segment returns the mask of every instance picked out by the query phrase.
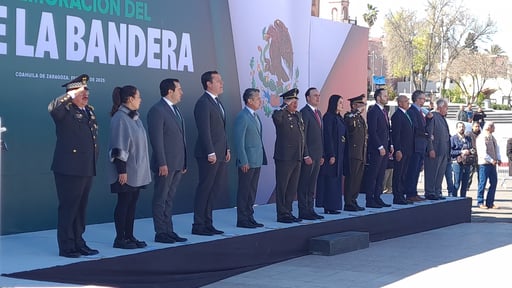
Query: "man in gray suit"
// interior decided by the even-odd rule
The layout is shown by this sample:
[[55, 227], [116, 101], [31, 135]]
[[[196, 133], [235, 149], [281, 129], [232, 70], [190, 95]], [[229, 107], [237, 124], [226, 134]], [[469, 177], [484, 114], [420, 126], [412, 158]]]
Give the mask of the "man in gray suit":
[[449, 128], [445, 118], [448, 110], [448, 103], [446, 99], [440, 99], [436, 101], [436, 111], [432, 113], [433, 115], [432, 120], [427, 125], [427, 132], [430, 136], [427, 143], [427, 156], [424, 161], [425, 189], [425, 197], [429, 200], [441, 200], [445, 199], [442, 195], [442, 182], [446, 169], [447, 161], [450, 161], [450, 139]]
[[152, 148], [151, 169], [154, 174], [155, 183], [152, 207], [154, 227], [156, 233], [155, 238], [155, 242], [167, 243], [183, 242], [188, 240], [179, 236], [173, 231], [172, 215], [173, 199], [182, 176], [186, 171], [187, 164], [185, 136], [185, 126], [183, 117], [177, 105], [181, 100], [183, 93], [181, 86], [178, 79], [163, 79], [160, 84], [160, 93], [162, 97], [149, 111], [147, 116], [148, 124], [148, 132]]
[[237, 227], [248, 228], [252, 228], [263, 227], [264, 225], [255, 221], [253, 216], [254, 212], [253, 206], [255, 201], [261, 166], [267, 164], [267, 159], [262, 139], [262, 126], [256, 111], [260, 109], [263, 104], [259, 89], [249, 88], [244, 91], [243, 98], [246, 107], [239, 112], [234, 123], [234, 148], [238, 170], [237, 214]]
[[[312, 87], [305, 92], [307, 104], [300, 110], [304, 122], [305, 132], [304, 136], [306, 144], [300, 174], [297, 194], [299, 213], [299, 218], [309, 220], [323, 219], [324, 217], [317, 214], [314, 210], [314, 203], [316, 184], [320, 169], [324, 161], [323, 155], [322, 116], [318, 108], [320, 101], [320, 93], [316, 88]], [[323, 199], [320, 194], [316, 199]]]

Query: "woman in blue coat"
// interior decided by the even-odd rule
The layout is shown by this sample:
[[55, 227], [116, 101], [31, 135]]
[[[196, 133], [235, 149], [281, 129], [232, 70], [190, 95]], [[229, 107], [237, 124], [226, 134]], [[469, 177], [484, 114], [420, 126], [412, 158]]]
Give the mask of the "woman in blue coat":
[[328, 108], [326, 113], [323, 118], [323, 146], [325, 162], [321, 167], [317, 183], [317, 193], [323, 194], [323, 205], [325, 214], [339, 214], [342, 207], [342, 182], [345, 154], [345, 145], [347, 138], [346, 127], [344, 123], [342, 112], [343, 108], [343, 98], [339, 95], [332, 95], [329, 99]]

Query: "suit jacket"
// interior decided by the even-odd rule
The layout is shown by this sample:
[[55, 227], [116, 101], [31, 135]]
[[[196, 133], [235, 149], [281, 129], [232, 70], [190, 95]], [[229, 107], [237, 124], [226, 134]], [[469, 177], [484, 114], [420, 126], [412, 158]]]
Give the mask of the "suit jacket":
[[[317, 120], [314, 112], [308, 104], [300, 110], [304, 122], [305, 136], [305, 140], [306, 144], [305, 146], [304, 157], [308, 156], [315, 160], [319, 160], [322, 156], [323, 152], [323, 145], [322, 128]], [[320, 120], [322, 116], [320, 112], [318, 112]]]
[[386, 111], [384, 111], [376, 104], [369, 109], [367, 115], [368, 139], [367, 150], [371, 153], [378, 153], [378, 147], [383, 146], [389, 153], [389, 148], [391, 143], [390, 138], [390, 126], [389, 122], [385, 116]]
[[185, 127], [183, 117], [180, 119], [166, 101], [163, 98], [152, 106], [147, 115], [148, 131], [150, 141], [152, 149], [152, 155], [150, 164], [152, 172], [158, 173], [160, 166], [167, 166], [170, 171], [186, 169], [187, 165], [185, 131]]
[[261, 165], [267, 165], [267, 158], [262, 139], [262, 127], [260, 121], [246, 107], [238, 113], [234, 123], [234, 132], [233, 136], [234, 140], [234, 149], [236, 156], [236, 162], [238, 167], [248, 164], [250, 168], [254, 168], [261, 167]]
[[402, 110], [398, 109], [393, 114], [391, 118], [391, 136], [394, 147], [394, 151], [400, 151], [404, 154], [411, 155], [414, 149], [414, 130], [411, 122], [405, 113]]
[[96, 176], [96, 164], [99, 150], [97, 145], [98, 127], [93, 107], [89, 105], [86, 106], [86, 113], [73, 104], [70, 96], [66, 94], [57, 98], [49, 104], [48, 110], [56, 125], [56, 133], [57, 139], [51, 169], [55, 172], [61, 174], [77, 176]]
[[437, 156], [446, 155], [450, 158], [451, 137], [449, 133], [449, 128], [445, 119], [441, 114], [437, 112], [432, 112], [433, 116], [431, 120], [427, 126], [427, 133], [432, 136], [428, 139], [427, 152], [434, 150]]
[[290, 113], [286, 108], [281, 110], [275, 110], [272, 115], [272, 117], [276, 130], [276, 137], [274, 153], [274, 160], [286, 160], [290, 161], [293, 160], [302, 161], [305, 149], [304, 130], [304, 124], [300, 112]]
[[427, 131], [426, 126], [431, 120], [430, 118], [425, 118], [417, 108], [413, 105], [406, 111], [412, 121], [414, 134], [414, 153], [421, 153], [425, 154], [427, 150], [427, 146], [428, 140], [430, 136]]
[[195, 148], [195, 156], [199, 158], [205, 158], [210, 154], [215, 152], [217, 159], [224, 159], [225, 156], [229, 147], [227, 141], [225, 126], [225, 121], [223, 117], [222, 111], [215, 101], [206, 91], [197, 101], [195, 105], [194, 112], [195, 119], [198, 132], [198, 136]]

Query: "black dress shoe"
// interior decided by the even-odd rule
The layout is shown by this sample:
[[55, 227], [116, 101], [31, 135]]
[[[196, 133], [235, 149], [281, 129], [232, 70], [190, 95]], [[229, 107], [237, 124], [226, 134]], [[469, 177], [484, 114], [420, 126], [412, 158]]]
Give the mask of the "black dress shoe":
[[375, 200], [377, 203], [383, 207], [391, 207], [392, 205], [386, 203], [379, 197], [378, 196]]
[[408, 205], [413, 203], [410, 201], [408, 201], [402, 198], [398, 198], [393, 200], [393, 204], [400, 205]]
[[311, 214], [317, 219], [324, 219], [325, 217], [314, 212]]
[[177, 242], [185, 242], [189, 239], [181, 237], [177, 234], [174, 232], [172, 232], [169, 234], [171, 238], [175, 240]]
[[166, 243], [171, 244], [176, 242], [176, 240], [170, 235], [166, 233], [156, 233], [154, 241], [157, 242], [162, 243]]
[[293, 220], [293, 222], [302, 222], [302, 219], [294, 216], [292, 216]]
[[253, 219], [248, 220], [257, 227], [264, 227], [264, 224], [260, 223], [258, 223], [255, 219], [251, 218]]
[[366, 203], [366, 207], [369, 208], [382, 208], [383, 206], [378, 203], [374, 200], [373, 199], [369, 199], [369, 201], [367, 198]]
[[440, 200], [436, 195], [432, 194], [427, 194], [425, 198], [428, 200]]
[[334, 214], [332, 215], [340, 214], [341, 212], [337, 210], [333, 210], [325, 209], [324, 207], [324, 214]]
[[117, 237], [114, 241], [113, 246], [113, 248], [128, 249], [134, 249], [138, 248], [135, 242], [133, 242], [127, 239], [117, 239]]
[[284, 223], [294, 223], [294, 218], [292, 217], [286, 216], [288, 217], [285, 217], [277, 218], [277, 222]]
[[351, 205], [345, 205], [344, 208], [345, 211], [360, 211], [357, 206]]
[[66, 251], [61, 251], [59, 252], [59, 256], [69, 258], [79, 258], [82, 254], [79, 252], [75, 250], [64, 250]]
[[100, 252], [98, 250], [94, 249], [92, 249], [86, 245], [82, 247], [78, 249], [77, 248], [77, 253], [78, 252], [82, 255], [87, 256], [96, 255]]
[[201, 228], [192, 228], [192, 229], [191, 233], [195, 235], [208, 236], [213, 236], [214, 234], [209, 229]]
[[299, 218], [305, 220], [317, 220], [318, 218], [312, 214], [299, 214]]
[[222, 234], [224, 234], [224, 231], [220, 230], [217, 230], [215, 227], [211, 226], [206, 228], [211, 232], [211, 233], [219, 235]]
[[139, 248], [143, 248], [147, 247], [147, 245], [145, 241], [143, 241], [139, 240], [134, 237], [130, 237], [128, 240], [135, 243], [138, 249]]
[[236, 226], [240, 228], [251, 228], [249, 229], [257, 228], [257, 226], [251, 222], [249, 221], [240, 221], [239, 223], [238, 221]]
[[438, 200], [444, 200], [447, 198], [443, 196], [438, 196]]

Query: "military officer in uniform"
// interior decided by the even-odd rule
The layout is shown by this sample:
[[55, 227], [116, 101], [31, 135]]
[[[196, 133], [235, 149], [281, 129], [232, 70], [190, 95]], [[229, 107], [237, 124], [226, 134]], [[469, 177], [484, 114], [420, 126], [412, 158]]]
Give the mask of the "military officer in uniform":
[[58, 209], [58, 215], [57, 234], [60, 256], [71, 258], [98, 254], [98, 250], [89, 248], [82, 236], [85, 231], [86, 213], [87, 203], [93, 177], [96, 173], [96, 163], [98, 155], [97, 139], [98, 129], [93, 107], [88, 104], [89, 94], [87, 83], [89, 79], [89, 75], [83, 74], [63, 85], [66, 89], [66, 93], [52, 101], [48, 107], [49, 112], [55, 123], [57, 139], [51, 169], [53, 169], [59, 204]]
[[283, 104], [280, 110], [275, 110], [272, 117], [276, 130], [276, 137], [274, 154], [276, 179], [276, 198], [277, 222], [286, 223], [300, 222], [302, 219], [295, 217], [292, 213], [292, 204], [295, 198], [297, 191], [300, 172], [305, 149], [304, 132], [304, 123], [300, 112], [297, 111], [298, 105], [298, 89], [294, 88], [280, 95], [283, 99]]
[[367, 134], [367, 127], [364, 119], [362, 115], [366, 106], [364, 100], [365, 96], [363, 93], [362, 95], [349, 99], [351, 108], [351, 111], [346, 113], [344, 117], [345, 122], [348, 133], [348, 149], [345, 149], [348, 153], [347, 157], [348, 169], [345, 169], [346, 173], [344, 196], [344, 211], [360, 211], [365, 210], [364, 208], [359, 206], [357, 202], [358, 195], [360, 191], [366, 158]]

